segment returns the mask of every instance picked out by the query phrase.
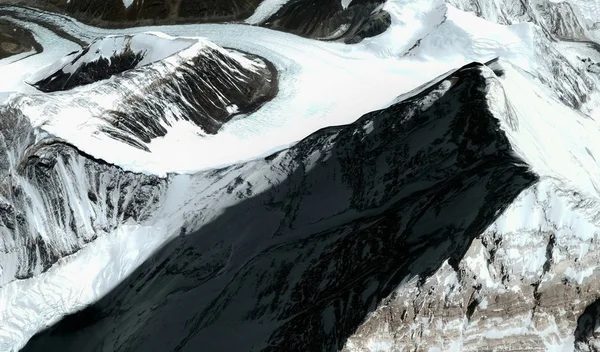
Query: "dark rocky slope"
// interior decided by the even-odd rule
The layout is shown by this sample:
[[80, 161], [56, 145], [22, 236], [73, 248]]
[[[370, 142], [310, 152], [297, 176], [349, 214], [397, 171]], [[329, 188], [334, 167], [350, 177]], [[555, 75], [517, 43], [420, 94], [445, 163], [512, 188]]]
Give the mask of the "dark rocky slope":
[[29, 52], [33, 52], [38, 53], [43, 51], [42, 47], [28, 30], [9, 20], [0, 18], [0, 60], [14, 55]]
[[[202, 41], [170, 38], [160, 38], [151, 34], [143, 33], [133, 36], [114, 36], [98, 39], [85, 48], [64, 58], [64, 64], [47, 72], [43, 72], [30, 84], [44, 92], [69, 91], [77, 87], [98, 83], [84, 100], [93, 95], [113, 95], [118, 97], [110, 110], [103, 109], [100, 116], [93, 116], [106, 121], [99, 129], [113, 138], [148, 152], [147, 145], [152, 139], [166, 135], [170, 126], [179, 120], [190, 121], [201, 128], [206, 134], [216, 134], [220, 128], [234, 117], [249, 114], [274, 97], [278, 90], [277, 70], [271, 63], [255, 55], [224, 49], [206, 40]], [[62, 95], [72, 100], [82, 99], [81, 93], [74, 91]], [[174, 46], [173, 52], [167, 51], [169, 46]], [[101, 51], [103, 47], [111, 47], [105, 52]], [[144, 44], [135, 46], [136, 40]]]
[[[150, 258], [127, 279], [99, 302], [78, 313], [69, 316], [31, 340], [22, 351], [259, 351], [288, 351], [339, 350], [371, 311], [403, 281], [416, 276], [425, 277], [447, 260], [453, 263], [459, 262], [469, 245], [517, 196], [538, 179], [514, 154], [507, 138], [488, 108], [485, 95], [489, 83], [481, 71], [488, 69], [479, 64], [471, 64], [451, 74], [447, 79], [404, 101], [364, 116], [353, 124], [320, 130], [291, 148], [262, 160], [208, 173], [206, 177], [235, 173], [239, 175], [227, 189], [228, 193], [237, 194], [239, 201], [193, 233], [175, 239]], [[255, 192], [262, 185], [268, 185], [262, 192]]]
[[0, 248], [2, 254], [0, 286], [17, 279], [28, 278], [45, 271], [62, 258], [76, 252], [99, 236], [113, 231], [120, 225], [128, 220], [142, 222], [154, 213], [163, 197], [169, 180], [156, 177], [125, 172], [118, 168], [98, 161], [57, 139], [47, 138], [36, 142], [36, 135], [40, 132], [34, 130], [25, 116], [18, 109], [4, 105], [0, 111], [0, 231], [3, 236]]
[[[160, 25], [184, 23], [203, 23], [242, 22], [252, 15], [263, 0], [159, 0], [147, 1], [135, 0], [126, 8], [122, 0], [108, 0], [104, 1], [88, 0], [11, 0], [6, 3], [28, 6], [58, 13], [65, 13], [85, 23], [100, 27], [113, 28], [123, 28], [147, 25]], [[392, 22], [389, 14], [378, 8], [385, 2], [381, 0], [354, 0], [347, 9], [343, 9], [340, 0], [291, 0], [269, 19], [259, 25], [316, 39], [341, 40], [353, 43], [384, 32]]]
[[293, 0], [287, 3], [278, 11], [264, 22], [263, 26], [304, 36], [322, 39], [337, 40], [343, 40], [348, 43], [356, 43], [367, 37], [371, 37], [383, 33], [391, 24], [390, 14], [380, 9], [385, 1], [381, 0], [353, 0], [345, 10], [341, 1]]

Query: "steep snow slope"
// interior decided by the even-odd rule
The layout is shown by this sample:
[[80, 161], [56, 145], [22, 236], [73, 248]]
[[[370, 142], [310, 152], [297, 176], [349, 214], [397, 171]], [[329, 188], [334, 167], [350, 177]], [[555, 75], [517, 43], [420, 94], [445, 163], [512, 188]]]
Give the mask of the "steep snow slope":
[[381, 344], [400, 351], [418, 343], [424, 349], [447, 351], [512, 350], [573, 350], [578, 317], [590, 303], [600, 296], [595, 267], [600, 254], [597, 242], [600, 235], [599, 201], [597, 184], [598, 166], [591, 148], [599, 148], [594, 141], [600, 130], [597, 122], [584, 117], [541, 94], [543, 88], [532, 84], [520, 73], [507, 65], [496, 62], [489, 67], [502, 74], [498, 80], [488, 72], [490, 108], [499, 119], [517, 153], [542, 177], [542, 181], [526, 191], [490, 226], [472, 243], [464, 258], [458, 261], [449, 260], [432, 274], [402, 284], [385, 300], [348, 341], [345, 351], [376, 351]]
[[529, 0], [525, 1], [501, 0], [482, 1], [478, 0], [448, 0], [449, 3], [463, 10], [472, 12], [481, 17], [494, 22], [504, 24], [510, 24], [524, 22], [530, 22], [535, 23], [541, 27], [547, 32], [562, 38], [583, 40], [588, 39], [600, 41], [600, 27], [597, 22], [600, 17], [600, 3], [596, 0], [567, 0], [563, 1], [551, 0]]
[[[85, 152], [97, 158], [134, 169], [136, 165], [155, 164], [153, 170], [161, 167], [160, 159], [166, 155], [153, 155], [150, 148], [155, 147], [158, 138], [185, 128], [190, 129], [186, 133], [199, 139], [204, 136], [217, 134], [224, 124], [235, 118], [239, 119], [257, 109], [277, 93], [277, 74], [272, 66], [258, 57], [226, 50], [205, 39], [176, 39], [154, 34], [145, 33], [132, 36], [112, 36], [95, 42], [88, 47], [61, 60], [57, 66], [53, 64], [30, 77], [36, 87], [46, 92], [65, 91], [57, 94], [39, 94], [15, 98], [12, 104], [20, 106], [36, 126], [43, 125], [45, 130], [76, 145]], [[189, 148], [180, 142], [172, 148]], [[96, 52], [97, 59], [92, 61], [90, 52]]]
[[[168, 239], [177, 238], [106, 299], [33, 342], [31, 348], [62, 340], [61, 349], [81, 350], [81, 346], [110, 350], [163, 346], [165, 350], [217, 343], [247, 351], [248, 346], [233, 345], [241, 332], [256, 346], [310, 350], [328, 346], [358, 350], [397, 349], [417, 343], [432, 348], [543, 348], [593, 345], [593, 325], [577, 324], [577, 315], [598, 298], [595, 271], [589, 268], [597, 259], [598, 167], [598, 56], [593, 43], [556, 41], [556, 37], [585, 39], [569, 6], [520, 2], [516, 8], [497, 1], [487, 10], [469, 14], [438, 0], [387, 1], [381, 9], [390, 15], [391, 28], [356, 45], [317, 42], [257, 27], [227, 24], [151, 27], [112, 31], [86, 26], [63, 16], [22, 8], [9, 8], [44, 47], [44, 52], [16, 62], [0, 60], [2, 112], [6, 124], [2, 224], [5, 253], [0, 256], [2, 268], [0, 350], [17, 348], [41, 328], [105, 295]], [[220, 46], [257, 55], [274, 64], [279, 76], [279, 94], [255, 113], [228, 122], [214, 136], [198, 135], [192, 124], [174, 123], [166, 134], [146, 144], [146, 152], [108, 138], [93, 148], [96, 128], [82, 133], [79, 125], [93, 125], [89, 109], [72, 109], [92, 96], [104, 108], [116, 101], [96, 88], [119, 77], [44, 95], [23, 82], [29, 72], [61, 59], [80, 48], [64, 36], [87, 42], [115, 34], [130, 35], [156, 30], [198, 42], [202, 35]], [[509, 302], [520, 302], [511, 314], [469, 325], [480, 314], [494, 316], [512, 307]], [[469, 61], [484, 61], [500, 56], [490, 69], [474, 66], [451, 72]], [[543, 178], [513, 202], [513, 198], [534, 180], [527, 167]], [[140, 82], [149, 79], [148, 66], [134, 68]], [[381, 108], [352, 125], [319, 131], [323, 127], [352, 123], [363, 114]], [[460, 8], [484, 5], [483, 1], [453, 2]], [[114, 302], [132, 306], [132, 311], [115, 313]], [[104, 348], [88, 333], [108, 336]], [[82, 278], [76, 272], [86, 262], [91, 272]], [[119, 99], [121, 111], [140, 107]], [[206, 310], [192, 311], [185, 302], [189, 299]], [[499, 164], [477, 164], [478, 158], [490, 158]], [[592, 322], [596, 313], [593, 304], [585, 311]], [[411, 90], [449, 71], [442, 79]], [[46, 29], [61, 27], [63, 38]], [[133, 174], [125, 170], [143, 171], [156, 176]], [[236, 294], [257, 299], [231, 300]], [[379, 304], [374, 314], [362, 325], [366, 315]], [[162, 324], [173, 314], [176, 324]], [[94, 159], [100, 157], [127, 170]], [[315, 132], [307, 141], [293, 144]], [[476, 178], [471, 166], [481, 170]], [[401, 307], [409, 301], [412, 311]], [[555, 308], [568, 305], [570, 312]]]
[[[184, 56], [191, 56], [205, 47], [205, 43], [194, 40], [182, 38], [174, 38], [166, 36], [161, 33], [143, 33], [133, 36], [108, 36], [94, 41], [85, 49], [69, 54], [55, 64], [47, 66], [28, 77], [28, 83], [45, 92], [65, 90], [81, 85], [92, 83], [122, 72], [154, 63], [175, 55]], [[194, 50], [186, 51], [193, 45], [199, 46]]]
[[588, 29], [595, 30], [600, 30], [600, 1], [596, 0], [569, 0], [578, 10], [581, 17], [584, 19]]
[[571, 39], [584, 39], [586, 34], [586, 25], [579, 16], [578, 5], [568, 1], [534, 0], [521, 1], [505, 0], [493, 0], [489, 1], [471, 0], [448, 0], [449, 3], [463, 10], [473, 12], [478, 16], [497, 23], [504, 24], [512, 24], [517, 23], [530, 22], [538, 25], [552, 34]]
[[[81, 120], [67, 119], [71, 126], [66, 126], [60, 116], [43, 122], [46, 129], [73, 143], [83, 150], [102, 159], [130, 170], [163, 175], [169, 172], [187, 172], [229, 164], [262, 156], [288, 145], [323, 127], [351, 122], [366, 112], [388, 105], [395, 97], [454, 68], [475, 60], [485, 61], [500, 56], [543, 77], [547, 77], [548, 64], [537, 71], [533, 70], [535, 39], [530, 25], [502, 26], [477, 21], [475, 17], [438, 3], [422, 0], [406, 6], [400, 3], [389, 3], [383, 8], [392, 15], [393, 27], [386, 33], [354, 46], [312, 41], [255, 27], [233, 25], [161, 26], [161, 31], [178, 36], [188, 36], [200, 33], [221, 46], [234, 48], [259, 55], [272, 62], [279, 73], [279, 92], [277, 97], [256, 112], [242, 119], [233, 120], [212, 136], [197, 136], [201, 131], [190, 131], [187, 125], [174, 128], [161, 139], [156, 139], [147, 146], [149, 153], [122, 145], [94, 147], [91, 139], [73, 128], [95, 122], [86, 122], [87, 111], [80, 112]], [[75, 37], [85, 38], [91, 34], [106, 35], [113, 32], [95, 29], [72, 22], [64, 22], [62, 16], [47, 16]], [[28, 99], [31, 116], [40, 115], [36, 110], [48, 110], [57, 99]], [[579, 90], [588, 89], [576, 72], [567, 71], [565, 77]], [[414, 53], [415, 43], [428, 40], [427, 48]], [[68, 97], [61, 107], [78, 108]], [[211, 150], [209, 154], [188, 153], [187, 150]], [[567, 96], [577, 101], [586, 92]], [[128, 30], [133, 33], [150, 29], [141, 28]], [[550, 84], [565, 86], [560, 81], [552, 80]], [[17, 9], [23, 14], [29, 14], [28, 10]], [[412, 48], [411, 55], [404, 55]], [[240, 42], [241, 37], [249, 39]]]
[[[403, 280], [433, 270], [449, 255], [459, 258], [473, 238], [486, 228], [519, 193], [537, 179], [515, 155], [508, 140], [487, 105], [488, 69], [474, 63], [449, 75], [441, 82], [404, 101], [366, 115], [351, 125], [322, 129], [290, 148], [261, 160], [193, 176], [210, 180], [236, 175], [228, 187], [198, 196], [198, 208], [214, 207], [213, 213], [196, 232], [177, 238], [146, 262], [112, 293], [93, 306], [60, 322], [56, 327], [31, 340], [24, 351], [59, 348], [64, 351], [228, 350], [305, 351], [338, 349], [375, 304]], [[222, 208], [233, 195], [238, 199], [233, 206]]]
[[261, 2], [253, 14], [245, 20], [246, 23], [251, 24], [258, 24], [264, 21], [274, 14], [283, 6], [291, 0], [266, 0]]

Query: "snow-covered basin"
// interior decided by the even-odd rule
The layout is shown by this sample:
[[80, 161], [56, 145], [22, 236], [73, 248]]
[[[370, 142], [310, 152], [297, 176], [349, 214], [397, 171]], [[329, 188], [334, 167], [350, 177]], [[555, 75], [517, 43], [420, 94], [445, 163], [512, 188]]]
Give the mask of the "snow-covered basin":
[[[153, 140], [148, 153], [101, 135], [91, 135], [93, 131], [84, 132], [87, 121], [93, 117], [82, 106], [65, 106], [61, 118], [47, 121], [34, 103], [24, 109], [36, 125], [40, 124], [49, 132], [69, 141], [87, 153], [132, 171], [163, 175], [169, 172], [186, 173], [223, 166], [264, 156], [288, 146], [323, 127], [350, 123], [366, 113], [387, 106], [394, 98], [451, 69], [475, 60], [485, 61], [500, 55], [507, 55], [507, 48], [512, 50], [508, 58], [517, 65], [529, 62], [527, 46], [531, 43], [526, 26], [502, 26], [490, 23], [451, 8], [447, 14], [441, 3], [421, 0], [409, 4], [387, 3], [384, 8], [392, 14], [392, 28], [383, 35], [369, 39], [358, 45], [321, 42], [255, 26], [226, 24], [187, 25], [135, 28], [119, 31], [120, 34], [160, 31], [172, 36], [205, 37], [224, 47], [234, 48], [259, 55], [272, 62], [279, 72], [279, 94], [252, 115], [230, 121], [215, 135], [207, 136], [197, 127], [185, 122], [175, 126], [164, 137]], [[53, 50], [19, 61], [19, 69], [28, 68], [21, 76], [15, 78], [15, 68], [11, 65], [0, 67], [0, 75], [8, 71], [13, 76], [9, 84], [0, 86], [0, 91], [32, 91], [22, 81], [32, 69], [59, 59], [73, 50], [73, 44], [32, 24], [30, 27], [41, 43], [53, 43]], [[444, 13], [453, 23], [453, 31], [443, 40], [431, 45], [425, 55], [404, 55], [418, 39], [434, 29], [444, 19]], [[115, 34], [115, 31], [95, 28], [48, 14], [48, 18], [55, 19], [68, 32], [82, 38]], [[444, 36], [445, 31], [439, 31], [437, 36]], [[493, 42], [486, 38], [493, 34]]]

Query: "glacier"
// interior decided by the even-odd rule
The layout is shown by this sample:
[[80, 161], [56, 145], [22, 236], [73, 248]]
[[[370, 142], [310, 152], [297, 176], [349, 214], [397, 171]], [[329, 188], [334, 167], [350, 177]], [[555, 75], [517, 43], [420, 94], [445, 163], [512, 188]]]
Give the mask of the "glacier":
[[[215, 21], [236, 23], [203, 23], [192, 10], [178, 22], [168, 20], [187, 6], [185, 1], [151, 26], [143, 5], [133, 1], [122, 14], [102, 13], [98, 19], [74, 10], [91, 0], [70, 0], [60, 15], [43, 4], [0, 5], [0, 15], [27, 37], [20, 52], [0, 59], [0, 173], [0, 350], [122, 351], [169, 350], [336, 350], [349, 351], [458, 350], [597, 350], [600, 316], [597, 271], [600, 200], [599, 170], [600, 52], [597, 1], [427, 0], [349, 1], [253, 1], [228, 14], [227, 1]], [[135, 21], [118, 17], [135, 10], [141, 14]]]
[[[149, 348], [191, 350], [199, 348], [231, 350], [251, 349], [294, 350], [333, 349], [341, 343], [327, 332], [339, 330], [341, 336], [362, 318], [363, 311], [387, 293], [402, 275], [415, 275], [436, 261], [430, 251], [446, 246], [458, 250], [518, 193], [537, 179], [512, 152], [508, 140], [493, 117], [475, 108], [485, 100], [477, 98], [460, 103], [456, 98], [477, 91], [482, 98], [486, 82], [479, 65], [468, 65], [446, 79], [459, 81], [448, 90], [444, 84], [382, 110], [367, 114], [351, 125], [329, 128], [315, 133], [292, 147], [267, 158], [213, 172], [211, 176], [223, 179], [222, 172], [238, 174], [241, 179], [231, 181], [232, 195], [240, 200], [222, 211], [199, 230], [170, 242], [149, 261], [160, 265], [142, 266], [104, 300], [75, 316], [81, 315], [87, 327], [62, 340], [61, 331], [30, 343], [25, 349], [56, 348], [79, 350], [145, 350]], [[152, 323], [169, 320], [169, 337], [151, 333], [160, 326]], [[345, 308], [345, 300], [327, 300], [336, 291], [356, 303]], [[94, 312], [114, 309], [112, 303], [124, 310], [106, 315]], [[201, 314], [189, 309], [184, 302], [194, 302]], [[471, 134], [483, 134], [487, 137], [472, 143]], [[151, 274], [155, 270], [164, 270], [166, 275], [160, 279]], [[343, 313], [343, 324], [328, 323]], [[282, 310], [273, 302], [289, 302], [290, 306]], [[253, 331], [242, 339], [234, 338], [241, 331]], [[297, 324], [308, 325], [311, 329], [296, 329]], [[447, 231], [459, 233], [454, 241]], [[412, 167], [416, 162], [426, 166], [418, 169]], [[508, 182], [493, 183], [498, 177]], [[363, 127], [374, 124], [372, 132]], [[203, 284], [189, 286], [185, 283], [198, 282]], [[194, 326], [190, 333], [183, 326]], [[314, 302], [324, 302], [311, 309]], [[258, 276], [263, 284], [255, 285]], [[116, 343], [107, 346], [104, 340]], [[464, 129], [460, 134], [454, 128]], [[136, 294], [129, 292], [135, 286]]]

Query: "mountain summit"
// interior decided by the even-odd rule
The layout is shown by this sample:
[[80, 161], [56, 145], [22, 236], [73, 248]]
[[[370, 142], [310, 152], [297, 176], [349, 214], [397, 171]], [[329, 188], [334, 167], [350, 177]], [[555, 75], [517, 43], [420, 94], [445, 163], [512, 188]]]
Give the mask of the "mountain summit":
[[600, 273], [597, 269], [600, 248], [600, 2], [533, 0], [258, 0], [196, 1], [176, 0], [25, 0], [0, 4], [0, 351], [356, 351], [600, 351]]

